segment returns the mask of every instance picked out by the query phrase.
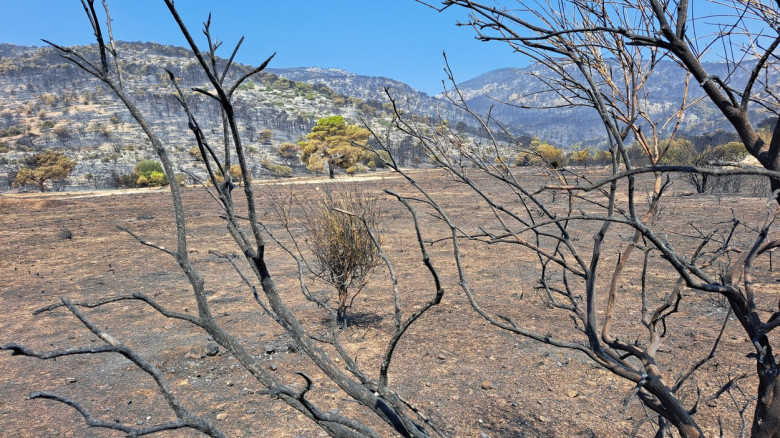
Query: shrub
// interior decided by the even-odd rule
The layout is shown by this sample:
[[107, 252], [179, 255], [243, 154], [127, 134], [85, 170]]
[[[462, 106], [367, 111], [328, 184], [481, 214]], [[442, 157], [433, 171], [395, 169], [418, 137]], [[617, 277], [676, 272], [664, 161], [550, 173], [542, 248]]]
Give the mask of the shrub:
[[15, 136], [23, 134], [25, 130], [23, 126], [12, 126], [4, 130], [0, 128], [0, 137], [8, 137]]
[[273, 164], [266, 167], [274, 176], [279, 177], [291, 177], [293, 174], [293, 169], [288, 166], [277, 164]]
[[153, 160], [146, 160], [138, 163], [134, 169], [135, 183], [139, 186], [143, 187], [147, 186], [152, 187], [156, 187], [163, 186], [168, 184], [167, 178], [160, 162]]
[[117, 188], [130, 188], [137, 187], [136, 182], [138, 178], [135, 174], [120, 174], [113, 170], [109, 178], [109, 183], [110, 187]]
[[317, 276], [333, 286], [338, 294], [337, 322], [344, 330], [347, 326], [347, 309], [352, 307], [354, 300], [367, 283], [371, 274], [379, 262], [378, 248], [370, 236], [376, 230], [381, 218], [381, 212], [375, 198], [357, 188], [344, 185], [325, 190], [325, 194], [320, 199], [304, 204], [304, 228], [308, 237], [307, 243], [314, 256], [315, 265], [318, 271]]
[[529, 153], [525, 152], [519, 152], [516, 156], [514, 162], [515, 166], [529, 166], [531, 163], [530, 158], [531, 158]]
[[552, 168], [557, 168], [563, 166], [565, 163], [565, 157], [562, 150], [546, 143], [542, 143], [537, 149], [536, 152], [545, 165]]
[[367, 166], [361, 163], [357, 163], [352, 166], [351, 166], [346, 169], [346, 173], [349, 175], [353, 175], [356, 173], [362, 173], [367, 171], [368, 170]]
[[54, 128], [55, 124], [55, 122], [51, 120], [46, 120], [39, 123], [39, 127], [42, 129], [49, 129]]
[[381, 168], [385, 168], [385, 163], [392, 163], [390, 156], [388, 152], [383, 150], [375, 151], [366, 152], [362, 161], [368, 168], [372, 169]]
[[278, 150], [279, 155], [283, 158], [287, 159], [291, 159], [296, 158], [300, 155], [300, 148], [296, 144], [289, 142], [283, 142], [280, 146]]
[[196, 146], [193, 147], [188, 150], [190, 157], [192, 157], [197, 161], [203, 161], [203, 158], [201, 154], [200, 148]]
[[231, 178], [235, 181], [239, 182], [243, 181], [243, 174], [241, 168], [239, 164], [233, 164], [232, 166], [231, 164], [229, 171]]
[[260, 133], [260, 142], [265, 145], [269, 145], [272, 143], [273, 135], [272, 131], [269, 129], [263, 129]]

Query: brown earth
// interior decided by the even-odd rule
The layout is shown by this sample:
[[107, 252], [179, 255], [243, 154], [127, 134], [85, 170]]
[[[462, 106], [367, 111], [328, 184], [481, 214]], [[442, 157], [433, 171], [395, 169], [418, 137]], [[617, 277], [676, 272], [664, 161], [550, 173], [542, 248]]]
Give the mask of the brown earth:
[[[447, 240], [428, 246], [445, 281], [445, 300], [419, 321], [398, 347], [390, 373], [391, 387], [454, 437], [620, 437], [629, 435], [638, 423], [638, 436], [653, 436], [654, 428], [642, 421], [647, 414], [632, 393], [632, 385], [591, 363], [584, 354], [555, 348], [491, 327], [473, 311], [457, 281]], [[63, 308], [33, 316], [35, 310], [57, 302], [63, 296], [78, 302], [142, 291], [172, 309], [195, 315], [195, 302], [173, 258], [139, 243], [116, 228], [121, 225], [160, 245], [174, 246], [170, 193], [164, 190], [142, 190], [133, 192], [31, 194], [0, 197], [0, 306], [0, 345], [12, 341], [42, 350], [101, 343]], [[180, 321], [167, 320], [142, 303], [124, 301], [84, 311], [90, 319], [160, 368], [176, 394], [191, 411], [212, 421], [229, 436], [324, 436], [316, 426], [285, 404], [259, 392], [264, 389], [223, 350], [213, 357], [204, 353], [210, 341], [202, 332]], [[49, 391], [74, 399], [100, 419], [132, 425], [152, 425], [174, 418], [150, 378], [118, 355], [71, 356], [50, 362], [0, 353], [0, 436], [122, 436], [117, 432], [88, 428], [75, 409], [49, 401], [25, 399], [31, 391]], [[236, 252], [214, 200], [199, 188], [185, 188], [190, 255], [197, 269], [204, 274], [214, 312], [219, 322], [286, 382], [303, 384], [295, 373], [302, 370], [316, 382], [309, 396], [324, 409], [361, 417], [366, 412], [317, 372], [272, 319], [263, 313], [230, 265], [208, 251]], [[545, 307], [542, 293], [535, 289], [538, 259], [527, 250], [462, 243], [470, 287], [488, 312], [507, 314], [527, 328], [568, 340], [584, 341], [567, 314]], [[405, 316], [434, 295], [433, 281], [423, 265], [408, 211], [381, 191], [387, 188], [410, 194], [414, 191], [399, 178], [386, 175], [352, 181], [384, 199], [383, 241], [398, 277]], [[660, 368], [673, 379], [709, 352], [727, 312], [718, 298], [686, 290], [679, 313], [670, 318], [669, 333], [659, 354]], [[696, 231], [726, 224], [734, 217], [757, 226], [764, 219], [765, 200], [736, 197], [725, 199], [671, 193], [654, 225], [688, 251]], [[345, 346], [368, 374], [376, 377], [381, 353], [393, 330], [392, 299], [387, 269], [379, 269], [352, 309], [352, 324], [342, 336]], [[750, 343], [735, 321], [730, 321], [715, 358], [707, 363], [680, 393], [687, 406], [693, 406], [699, 389], [703, 398], [715, 393], [729, 378], [754, 372]], [[467, 232], [474, 232], [494, 218], [491, 210], [465, 193], [463, 186], [437, 171], [415, 174]], [[708, 436], [718, 436], [718, 416], [728, 436], [737, 436], [743, 423], [737, 411], [747, 402], [746, 418], [751, 418], [756, 381], [748, 377], [719, 399], [699, 404], [696, 416]], [[331, 321], [301, 294], [294, 262], [277, 246], [269, 250], [270, 269], [290, 306], [312, 332], [326, 332]], [[633, 326], [641, 308], [635, 297], [642, 258], [635, 253], [620, 288], [618, 328], [641, 340], [645, 333]], [[262, 219], [277, 236], [289, 242], [269, 203], [269, 192], [305, 194], [317, 185], [260, 184], [258, 197]], [[654, 253], [647, 285], [656, 299], [669, 292], [677, 277], [655, 268], [665, 265]], [[768, 312], [776, 307], [778, 294], [774, 272], [756, 279]], [[602, 266], [613, 267], [623, 238], [631, 234], [619, 228], [612, 233]], [[419, 205], [427, 240], [446, 237], [447, 230]], [[594, 229], [582, 228], [576, 240], [583, 250], [592, 245]], [[307, 279], [306, 283], [314, 292], [329, 293], [327, 286]], [[539, 187], [538, 174], [526, 173], [528, 185]], [[161, 436], [198, 436], [192, 431], [175, 431]], [[392, 435], [386, 427], [369, 418], [381, 435]], [[598, 279], [604, 288], [608, 273]], [[511, 209], [520, 207], [507, 196]]]

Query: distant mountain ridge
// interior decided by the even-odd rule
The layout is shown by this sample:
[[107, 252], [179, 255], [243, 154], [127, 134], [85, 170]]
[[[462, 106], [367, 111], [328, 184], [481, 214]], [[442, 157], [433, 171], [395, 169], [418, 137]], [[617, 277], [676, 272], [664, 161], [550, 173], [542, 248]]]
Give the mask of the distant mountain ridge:
[[[562, 108], [551, 110], [532, 110], [513, 107], [503, 104], [521, 102], [530, 106], [550, 106], [552, 97], [537, 93], [542, 90], [541, 82], [532, 74], [543, 74], [544, 70], [539, 64], [520, 68], [509, 67], [490, 71], [459, 83], [458, 88], [471, 108], [481, 115], [489, 112], [514, 134], [536, 136], [564, 148], [574, 144], [593, 147], [604, 146], [605, 135], [597, 114], [590, 108]], [[471, 118], [449, 102], [444, 94], [430, 96], [400, 81], [385, 77], [360, 75], [336, 68], [297, 67], [293, 68], [267, 68], [265, 72], [297, 82], [323, 85], [342, 95], [363, 100], [378, 108], [387, 102], [386, 87], [403, 109], [425, 116], [441, 117], [453, 123], [462, 122], [473, 128], [477, 126]], [[672, 61], [660, 61], [657, 66], [655, 73], [648, 86], [650, 106], [656, 109], [659, 116], [664, 110], [668, 113], [678, 108], [684, 85], [684, 71]], [[686, 112], [680, 132], [693, 135], [721, 129], [730, 130], [730, 126], [709, 101], [705, 99]], [[168, 57], [192, 62], [190, 49], [151, 43], [121, 43], [119, 47], [143, 44], [145, 56]], [[0, 58], [13, 58], [42, 49], [0, 43]], [[726, 77], [726, 63], [708, 63], [707, 68], [714, 74]], [[699, 98], [704, 94], [698, 84], [691, 83], [689, 99]], [[754, 105], [751, 117], [757, 121], [769, 115]], [[745, 84], [747, 73], [738, 70], [732, 80], [738, 84]], [[48, 59], [52, 64], [63, 64], [63, 59]]]
[[299, 67], [297, 68], [269, 68], [265, 71], [297, 81], [326, 83], [337, 92], [369, 100], [383, 99], [385, 95], [382, 91], [386, 86], [403, 93], [427, 95], [414, 89], [405, 83], [385, 77], [365, 76], [352, 73], [342, 69], [314, 67]]
[[387, 89], [392, 97], [397, 100], [401, 106], [418, 114], [429, 116], [444, 114], [448, 120], [469, 122], [468, 118], [445, 99], [435, 96], [431, 96], [404, 83], [387, 77], [358, 75], [341, 69], [313, 67], [300, 67], [296, 68], [269, 68], [267, 71], [292, 80], [312, 84], [323, 84], [341, 94], [362, 99], [368, 101], [388, 102]]
[[[504, 102], [533, 107], [551, 106], [560, 103], [548, 94], [541, 93], [545, 88], [534, 76], [545, 72], [538, 64], [526, 67], [494, 70], [459, 84], [459, 89], [471, 108], [480, 113], [486, 113], [491, 107], [494, 116], [510, 126], [529, 132], [551, 143], [563, 146], [579, 143], [585, 146], [595, 146], [604, 142], [604, 129], [594, 108], [575, 107], [540, 110], [530, 110], [499, 104]], [[647, 105], [651, 115], [659, 124], [673, 117], [680, 108], [685, 90], [685, 72], [676, 62], [665, 60], [659, 62], [646, 86]], [[695, 103], [685, 110], [680, 128], [681, 133], [691, 136], [722, 130], [733, 131], [731, 126], [716, 107], [705, 95], [704, 90], [691, 78], [688, 90], [687, 104]], [[711, 75], [726, 78], [729, 74], [726, 63], [706, 63], [705, 67]], [[748, 70], [734, 71], [729, 81], [739, 89], [747, 83]], [[758, 105], [751, 105], [750, 118], [756, 123], [771, 115]], [[776, 77], [769, 82], [778, 82]]]
[[[605, 130], [595, 109], [582, 107], [547, 109], [525, 109], [511, 106], [504, 103], [522, 103], [529, 106], [542, 107], [554, 105], [553, 96], [538, 93], [544, 88], [535, 75], [546, 73], [542, 66], [534, 64], [523, 68], [509, 67], [490, 71], [459, 83], [458, 88], [471, 109], [480, 114], [490, 113], [512, 132], [518, 135], [532, 135], [562, 147], [574, 145], [589, 147], [605, 147]], [[439, 115], [452, 122], [462, 122], [474, 126], [473, 120], [449, 102], [444, 93], [430, 96], [403, 83], [389, 78], [362, 76], [339, 69], [311, 67], [268, 70], [297, 81], [325, 84], [340, 93], [368, 100], [387, 99], [383, 90], [386, 86], [416, 113], [431, 116]], [[670, 116], [679, 108], [685, 85], [685, 73], [674, 61], [660, 61], [647, 87], [648, 105], [657, 119]], [[679, 132], [692, 136], [719, 130], [732, 130], [731, 126], [708, 99], [703, 99], [686, 111]], [[724, 77], [728, 74], [725, 63], [705, 63], [712, 74]], [[705, 94], [693, 80], [689, 88], [688, 101], [694, 101]], [[757, 105], [752, 105], [751, 118], [757, 122], [770, 115]], [[747, 82], [747, 72], [737, 71], [731, 80], [741, 87]]]

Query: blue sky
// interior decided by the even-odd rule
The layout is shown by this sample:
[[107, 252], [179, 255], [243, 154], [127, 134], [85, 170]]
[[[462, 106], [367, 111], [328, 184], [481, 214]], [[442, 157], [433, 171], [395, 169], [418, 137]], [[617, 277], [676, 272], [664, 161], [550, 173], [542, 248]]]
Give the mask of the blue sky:
[[[493, 69], [505, 67], [521, 67], [528, 64], [504, 44], [476, 42], [472, 28], [455, 27], [455, 21], [466, 17], [459, 11], [440, 13], [410, 0], [246, 0], [232, 1], [178, 0], [175, 5], [202, 47], [206, 47], [200, 29], [208, 14], [212, 12], [212, 34], [225, 42], [219, 54], [227, 57], [241, 35], [246, 37], [237, 61], [256, 66], [274, 51], [278, 54], [270, 66], [275, 68], [313, 66], [341, 68], [354, 73], [375, 76], [384, 76], [401, 81], [430, 94], [441, 93], [444, 76], [442, 51], [446, 50], [457, 80], [461, 82]], [[22, 45], [43, 45], [41, 38], [65, 45], [87, 44], [95, 41], [79, 0], [0, 0], [0, 42]], [[159, 0], [109, 1], [115, 39], [130, 41], [150, 41], [181, 46], [186, 44], [163, 2]]]

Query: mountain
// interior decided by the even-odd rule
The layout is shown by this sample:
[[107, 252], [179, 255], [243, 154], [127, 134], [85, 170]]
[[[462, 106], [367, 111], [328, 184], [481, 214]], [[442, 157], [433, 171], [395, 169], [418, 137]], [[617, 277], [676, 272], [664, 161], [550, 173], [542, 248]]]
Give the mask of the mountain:
[[440, 96], [430, 96], [423, 92], [419, 91], [404, 83], [390, 78], [359, 75], [340, 69], [312, 67], [277, 69], [270, 67], [267, 71], [292, 80], [313, 85], [318, 84], [324, 85], [341, 94], [361, 99], [367, 102], [377, 103], [380, 107], [389, 101], [385, 88], [403, 109], [423, 116], [436, 117], [439, 113], [447, 120], [456, 122], [461, 121], [476, 126], [468, 115], [457, 109], [452, 103]]
[[324, 84], [338, 93], [367, 100], [376, 100], [385, 102], [387, 97], [383, 90], [388, 87], [391, 92], [415, 97], [432, 101], [438, 101], [402, 82], [388, 78], [358, 75], [340, 69], [312, 67], [301, 67], [297, 68], [269, 68], [265, 71], [296, 81], [314, 84]]
[[[538, 63], [524, 68], [506, 68], [493, 70], [458, 84], [458, 88], [470, 108], [478, 114], [490, 113], [517, 137], [535, 136], [560, 147], [578, 146], [603, 148], [607, 145], [604, 128], [597, 113], [590, 107], [577, 107], [546, 109], [527, 109], [518, 106], [541, 108], [562, 104], [562, 99], [554, 93], [547, 92], [539, 78], [552, 74]], [[440, 116], [454, 124], [460, 122], [459, 127], [468, 129], [472, 135], [478, 135], [479, 129], [473, 118], [452, 104], [445, 94], [430, 96], [403, 83], [389, 78], [362, 76], [339, 69], [329, 69], [314, 67], [271, 69], [267, 71], [301, 82], [325, 85], [342, 94], [381, 104], [388, 101], [383, 88], [389, 88], [392, 96], [397, 97], [403, 107], [421, 115], [432, 117]], [[680, 107], [685, 85], [685, 72], [673, 61], [661, 61], [656, 66], [655, 73], [647, 86], [649, 107], [654, 120], [664, 120], [674, 116]], [[681, 133], [691, 136], [723, 130], [732, 131], [731, 126], [708, 99], [703, 99], [686, 110], [680, 128]], [[727, 78], [728, 72], [726, 63], [707, 63], [706, 68], [715, 75]], [[704, 96], [702, 89], [694, 82], [690, 85], [688, 102], [693, 102]], [[757, 123], [770, 115], [755, 104], [750, 117]], [[738, 86], [744, 86], [748, 74], [740, 69], [730, 80]]]
[[[52, 48], [22, 47], [0, 43], [0, 175], [6, 175], [5, 186], [23, 158], [41, 149], [62, 149], [79, 161], [70, 182], [75, 185], [109, 186], [121, 176], [129, 174], [140, 160], [156, 158], [146, 138], [124, 107], [107, 87], [64, 59]], [[353, 124], [367, 123], [379, 132], [389, 125], [390, 113], [379, 101], [368, 101], [341, 94], [324, 85], [314, 86], [268, 72], [260, 72], [245, 82], [234, 94], [234, 110], [253, 164], [253, 177], [269, 176], [263, 161], [290, 166], [304, 171], [298, 159], [279, 157], [278, 150], [283, 141], [295, 143], [306, 135], [321, 117], [340, 115]], [[190, 150], [197, 145], [189, 133], [187, 120], [174, 94], [165, 69], [174, 73], [182, 89], [209, 88], [209, 82], [188, 49], [157, 44], [119, 42], [117, 48], [125, 88], [147, 118], [156, 134], [167, 144], [177, 167], [186, 172], [203, 176], [203, 171]], [[213, 145], [222, 142], [220, 111], [213, 100], [199, 93], [186, 93], [187, 99]], [[228, 83], [251, 70], [252, 66], [234, 64]], [[76, 48], [98, 64], [98, 52], [93, 45]], [[409, 148], [395, 132], [387, 135], [392, 147], [397, 143]], [[418, 150], [405, 154], [408, 160], [422, 160], [425, 154]], [[269, 130], [271, 135], [260, 134]]]
[[[515, 132], [529, 132], [552, 144], [564, 147], [575, 144], [583, 146], [605, 146], [604, 128], [596, 111], [590, 107], [569, 107], [550, 109], [527, 109], [519, 106], [541, 108], [564, 104], [558, 89], [550, 93], [538, 77], [549, 77], [550, 72], [538, 63], [524, 68], [509, 68], [494, 70], [458, 84], [458, 89], [474, 112], [484, 114], [492, 110], [492, 115]], [[652, 118], [657, 121], [673, 118], [680, 107], [685, 85], [685, 71], [673, 61], [660, 61], [646, 87], [648, 104]], [[681, 133], [691, 136], [722, 130], [732, 131], [731, 127], [713, 103], [705, 97], [702, 88], [691, 79], [687, 103], [697, 102], [686, 110], [680, 128]], [[712, 75], [726, 78], [729, 74], [726, 63], [709, 63], [704, 66]], [[747, 68], [733, 72], [730, 83], [743, 88], [748, 78]], [[752, 105], [751, 120], [758, 122], [771, 115], [758, 105]], [[619, 66], [615, 65], [616, 77], [620, 77]], [[778, 77], [769, 79], [769, 83], [778, 83]], [[570, 72], [577, 76], [572, 65]]]

